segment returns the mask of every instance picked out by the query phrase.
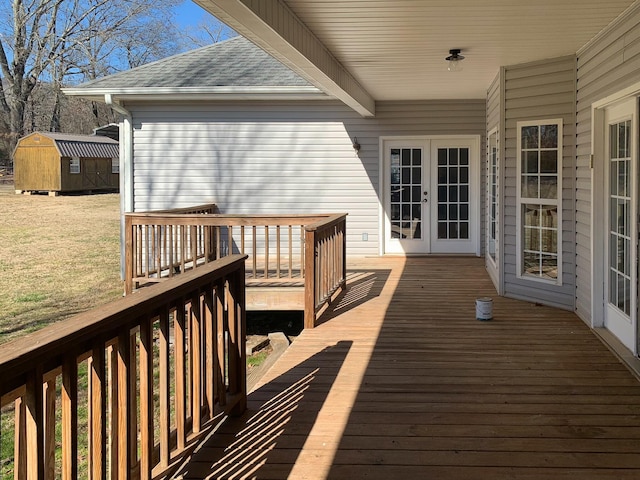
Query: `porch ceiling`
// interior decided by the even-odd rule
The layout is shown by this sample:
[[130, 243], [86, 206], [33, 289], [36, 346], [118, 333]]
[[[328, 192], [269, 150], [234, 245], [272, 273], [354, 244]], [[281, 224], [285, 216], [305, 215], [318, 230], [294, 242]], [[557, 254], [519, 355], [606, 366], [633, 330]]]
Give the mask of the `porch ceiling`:
[[[629, 0], [540, 0], [533, 2], [514, 0], [297, 0], [195, 0], [203, 7], [328, 92], [335, 95], [322, 81], [321, 76], [333, 77], [337, 85], [366, 107], [366, 102], [356, 97], [369, 95], [373, 100], [400, 100], [470, 98], [484, 98], [488, 87], [501, 66], [523, 63], [575, 53], [627, 9], [634, 2]], [[451, 48], [460, 48], [465, 58], [463, 71], [454, 73], [448, 71], [444, 60]], [[317, 44], [310, 49], [309, 38], [297, 45], [298, 34], [292, 34], [291, 23], [300, 22]], [[325, 49], [337, 62], [333, 66], [324, 61], [318, 62], [308, 53]], [[353, 86], [343, 84], [340, 75], [351, 77], [363, 90], [354, 94]], [[291, 47], [300, 54], [301, 58], [291, 54]], [[342, 72], [336, 76], [335, 68], [343, 68]], [[309, 68], [307, 61], [312, 62], [316, 68]], [[283, 22], [282, 15], [290, 17]]]

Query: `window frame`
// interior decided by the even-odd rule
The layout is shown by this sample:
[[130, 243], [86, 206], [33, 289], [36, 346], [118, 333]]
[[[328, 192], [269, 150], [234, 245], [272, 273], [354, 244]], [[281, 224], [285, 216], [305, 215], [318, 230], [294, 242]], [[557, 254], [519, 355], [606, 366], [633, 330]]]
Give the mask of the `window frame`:
[[[562, 264], [563, 260], [562, 243], [562, 219], [563, 215], [562, 202], [563, 168], [563, 118], [558, 118], [527, 121], [518, 121], [516, 127], [517, 142], [516, 177], [516, 188], [517, 192], [516, 203], [516, 258], [517, 266], [516, 270], [517, 278], [553, 285], [562, 285]], [[522, 132], [524, 127], [539, 126], [556, 125], [557, 129], [557, 166], [556, 170], [557, 188], [556, 198], [541, 198], [539, 191], [537, 197], [522, 197], [522, 180], [523, 176], [522, 165], [523, 149], [522, 140]], [[536, 274], [525, 272], [524, 265], [524, 221], [523, 210], [527, 204], [556, 207], [557, 213], [556, 242], [557, 278], [544, 277], [542, 273]], [[539, 145], [537, 148], [539, 152], [553, 150], [550, 148], [544, 148]], [[541, 171], [536, 174], [541, 178]], [[537, 252], [544, 253], [540, 248]]]
[[[69, 173], [74, 175], [82, 173], [81, 172], [81, 165], [80, 158], [78, 157], [71, 157], [69, 163]], [[74, 166], [78, 166], [75, 169]]]
[[120, 172], [120, 159], [117, 157], [112, 157], [111, 160], [111, 173], [114, 174], [119, 174]]

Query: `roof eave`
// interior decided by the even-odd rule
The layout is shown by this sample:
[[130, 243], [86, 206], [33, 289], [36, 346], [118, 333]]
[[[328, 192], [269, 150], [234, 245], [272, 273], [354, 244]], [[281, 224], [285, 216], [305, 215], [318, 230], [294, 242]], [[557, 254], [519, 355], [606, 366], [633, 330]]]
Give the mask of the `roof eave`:
[[179, 88], [169, 87], [119, 88], [66, 88], [62, 90], [66, 95], [82, 97], [94, 101], [104, 102], [105, 95], [111, 95], [114, 99], [132, 101], [152, 101], [219, 100], [313, 100], [334, 99], [314, 86], [268, 86], [264, 87], [219, 87], [197, 88], [183, 87]]

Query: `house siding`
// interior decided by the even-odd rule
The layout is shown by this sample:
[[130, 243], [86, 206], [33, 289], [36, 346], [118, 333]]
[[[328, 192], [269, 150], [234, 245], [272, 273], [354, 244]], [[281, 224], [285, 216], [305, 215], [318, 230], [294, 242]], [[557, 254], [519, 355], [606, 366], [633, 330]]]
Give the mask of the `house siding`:
[[578, 52], [577, 65], [577, 121], [576, 152], [577, 156], [576, 169], [576, 269], [577, 276], [576, 301], [576, 313], [588, 323], [599, 324], [599, 319], [592, 319], [592, 264], [591, 237], [592, 187], [591, 155], [592, 151], [592, 113], [591, 108], [593, 103], [637, 83], [640, 77], [640, 5], [636, 4], [626, 15]]
[[[500, 137], [501, 137], [499, 128], [502, 123], [502, 75], [499, 73], [489, 87], [487, 94], [487, 119], [486, 123], [487, 137], [492, 130], [498, 128], [499, 149], [501, 144]], [[497, 264], [494, 264], [487, 254], [486, 264], [487, 270], [492, 281], [498, 293], [502, 293], [502, 280], [500, 274], [501, 269], [500, 266], [502, 255], [502, 242], [500, 238], [502, 234], [502, 228], [499, 227], [498, 234], [498, 251]], [[487, 179], [490, 173], [488, 162], [486, 162], [483, 172], [482, 180], [485, 190], [485, 200], [486, 196]], [[486, 236], [486, 223], [488, 217], [487, 204], [483, 210], [483, 221], [485, 225], [483, 230]], [[500, 198], [501, 187], [504, 180], [499, 178], [498, 183], [498, 197]], [[501, 163], [502, 155], [499, 151], [499, 177], [502, 173]], [[500, 216], [503, 208], [503, 202], [500, 201], [498, 211]], [[486, 237], [482, 247], [486, 250]], [[488, 152], [485, 147], [485, 158]]]
[[[575, 309], [575, 183], [575, 147], [576, 123], [575, 116], [576, 62], [575, 55], [504, 68], [504, 127], [501, 133], [503, 157], [503, 244], [504, 292], [506, 296], [533, 301], [571, 310]], [[517, 180], [517, 121], [563, 118], [562, 224], [562, 285], [549, 284], [517, 276], [516, 244]]]
[[[139, 211], [187, 206], [209, 202], [216, 203], [222, 213], [289, 213], [348, 212], [347, 239], [350, 255], [377, 255], [379, 251], [379, 208], [381, 197], [379, 190], [379, 140], [381, 136], [397, 136], [451, 134], [484, 136], [486, 100], [468, 101], [378, 102], [376, 118], [363, 118], [339, 102], [328, 101], [306, 102], [239, 102], [171, 103], [160, 105], [131, 104], [126, 107], [132, 112], [134, 129], [134, 210]], [[362, 146], [358, 155], [352, 147], [354, 136]], [[368, 241], [362, 241], [363, 233], [368, 233]]]

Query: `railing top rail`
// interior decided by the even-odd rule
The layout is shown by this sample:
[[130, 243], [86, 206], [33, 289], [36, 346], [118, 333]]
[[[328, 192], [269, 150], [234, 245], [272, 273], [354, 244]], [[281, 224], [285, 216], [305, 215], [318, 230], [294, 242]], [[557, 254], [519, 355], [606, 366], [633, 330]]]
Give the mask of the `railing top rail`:
[[331, 214], [325, 218], [323, 218], [314, 223], [306, 225], [304, 227], [306, 231], [312, 231], [319, 230], [325, 228], [329, 228], [337, 224], [346, 219], [348, 213], [337, 213], [335, 214]]
[[[220, 214], [202, 214], [144, 213], [128, 213], [124, 216], [133, 224], [156, 224], [191, 225], [195, 224], [200, 225], [245, 226], [284, 225], [311, 225], [333, 219], [336, 214]], [[347, 214], [337, 214], [339, 216], [343, 216]]]
[[46, 366], [62, 355], [74, 351], [80, 354], [89, 349], [96, 338], [108, 340], [123, 326], [129, 323], [134, 326], [133, 319], [156, 314], [160, 308], [165, 307], [196, 291], [204, 285], [218, 281], [239, 268], [246, 259], [247, 255], [230, 255], [156, 285], [92, 310], [80, 314], [3, 345], [0, 349], [0, 397], [20, 385], [20, 379], [36, 365]]
[[195, 206], [178, 208], [170, 209], [157, 210], [153, 210], [145, 212], [138, 212], [132, 214], [136, 215], [137, 213], [160, 214], [180, 214], [198, 212], [208, 212], [212, 213], [217, 210], [217, 206], [214, 202], [209, 204], [204, 204]]

